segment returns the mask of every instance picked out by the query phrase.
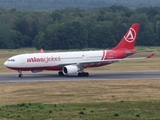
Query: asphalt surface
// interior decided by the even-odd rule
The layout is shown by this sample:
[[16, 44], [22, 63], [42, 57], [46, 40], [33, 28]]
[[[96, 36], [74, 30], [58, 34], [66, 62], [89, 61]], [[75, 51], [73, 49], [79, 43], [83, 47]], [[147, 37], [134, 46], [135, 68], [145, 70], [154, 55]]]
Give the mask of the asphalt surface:
[[91, 71], [90, 76], [86, 77], [79, 77], [76, 75], [69, 76], [65, 76], [61, 77], [54, 73], [53, 74], [51, 73], [47, 74], [45, 73], [27, 74], [23, 74], [23, 78], [19, 78], [18, 76], [18, 72], [17, 74], [0, 74], [0, 84], [5, 83], [10, 83], [27, 82], [31, 82], [48, 81], [75, 81], [82, 80], [80, 81], [89, 80], [124, 80], [141, 79], [160, 79], [160, 71], [146, 71], [144, 72], [92, 72]]

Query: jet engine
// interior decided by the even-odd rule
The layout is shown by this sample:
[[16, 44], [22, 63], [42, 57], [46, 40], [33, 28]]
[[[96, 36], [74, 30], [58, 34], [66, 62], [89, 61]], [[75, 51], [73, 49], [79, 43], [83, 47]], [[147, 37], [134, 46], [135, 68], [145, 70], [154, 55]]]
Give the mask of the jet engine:
[[42, 72], [44, 70], [32, 70], [29, 72], [34, 73]]
[[64, 66], [62, 70], [63, 74], [65, 75], [76, 74], [79, 70], [79, 68], [75, 65], [66, 65], [68, 66]]

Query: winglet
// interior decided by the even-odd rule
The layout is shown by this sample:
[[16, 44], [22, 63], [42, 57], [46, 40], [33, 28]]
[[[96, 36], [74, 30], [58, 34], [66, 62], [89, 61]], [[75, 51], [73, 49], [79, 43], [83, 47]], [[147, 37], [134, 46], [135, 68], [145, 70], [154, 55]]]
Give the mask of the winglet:
[[44, 49], [42, 49], [44, 48], [40, 49], [39, 53], [44, 53]]
[[154, 55], [154, 53], [151, 54], [145, 58], [152, 58]]

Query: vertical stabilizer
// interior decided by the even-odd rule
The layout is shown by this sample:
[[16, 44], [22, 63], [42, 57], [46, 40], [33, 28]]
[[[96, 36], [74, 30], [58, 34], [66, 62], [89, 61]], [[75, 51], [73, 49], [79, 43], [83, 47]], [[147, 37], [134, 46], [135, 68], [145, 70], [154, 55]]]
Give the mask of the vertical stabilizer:
[[137, 38], [140, 25], [139, 23], [134, 23], [136, 24], [132, 24], [132, 25], [124, 36], [116, 47], [111, 50], [125, 49], [134, 49], [134, 48], [136, 42], [136, 38]]

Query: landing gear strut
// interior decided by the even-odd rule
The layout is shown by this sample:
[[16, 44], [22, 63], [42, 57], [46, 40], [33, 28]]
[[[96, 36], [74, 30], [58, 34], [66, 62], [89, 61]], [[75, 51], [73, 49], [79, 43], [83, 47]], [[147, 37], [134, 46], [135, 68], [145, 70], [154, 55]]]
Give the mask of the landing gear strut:
[[89, 75], [89, 73], [88, 72], [84, 72], [84, 65], [80, 64], [78, 65], [80, 66], [78, 66], [80, 70], [78, 73], [78, 76], [81, 77], [88, 77]]
[[78, 73], [78, 76], [81, 77], [85, 77], [89, 76], [89, 73], [87, 72], [82, 72]]
[[21, 78], [22, 77], [23, 77], [22, 71], [20, 70], [18, 70], [19, 74], [18, 76]]

